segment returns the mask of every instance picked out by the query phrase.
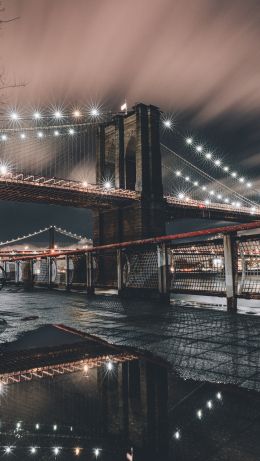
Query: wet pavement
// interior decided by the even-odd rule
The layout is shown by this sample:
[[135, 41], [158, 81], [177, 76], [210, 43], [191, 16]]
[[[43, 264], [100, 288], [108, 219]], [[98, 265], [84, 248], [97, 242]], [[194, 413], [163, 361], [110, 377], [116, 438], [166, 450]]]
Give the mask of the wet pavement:
[[148, 351], [156, 356], [168, 361], [176, 374], [182, 378], [204, 382], [236, 384], [240, 387], [260, 391], [260, 317], [247, 315], [232, 315], [220, 310], [213, 310], [210, 305], [203, 309], [196, 309], [194, 304], [181, 300], [167, 307], [149, 302], [121, 300], [114, 296], [99, 296], [88, 298], [83, 294], [41, 291], [36, 290], [31, 292], [4, 288], [0, 293], [0, 318], [4, 321], [0, 326], [0, 343], [13, 341], [26, 332], [43, 325], [61, 323], [97, 336], [114, 344], [134, 347], [141, 351]]

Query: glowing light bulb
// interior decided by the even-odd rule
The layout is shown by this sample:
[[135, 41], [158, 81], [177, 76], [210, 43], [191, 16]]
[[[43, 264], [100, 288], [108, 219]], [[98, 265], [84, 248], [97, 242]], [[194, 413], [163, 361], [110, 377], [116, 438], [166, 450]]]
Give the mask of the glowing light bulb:
[[179, 192], [178, 197], [180, 200], [184, 199], [185, 195], [183, 193], [180, 193]]
[[216, 397], [218, 400], [222, 400], [222, 396], [221, 392], [217, 392]]
[[88, 185], [87, 181], [84, 181], [82, 184], [83, 187], [87, 187]]
[[99, 117], [100, 113], [98, 108], [96, 107], [92, 107], [89, 112], [90, 116], [93, 117]]
[[224, 166], [223, 169], [226, 173], [227, 172], [229, 171], [229, 167], [228, 166]]
[[220, 194], [218, 194], [217, 197], [220, 201], [222, 199], [222, 195]]
[[202, 190], [205, 191], [207, 190], [207, 187], [206, 186], [202, 186]]
[[94, 454], [96, 458], [100, 455], [100, 449], [99, 448], [95, 448], [94, 450]]
[[7, 135], [5, 134], [4, 133], [1, 137], [2, 141], [6, 141], [7, 139]]
[[210, 203], [210, 202], [207, 198], [205, 201], [206, 206], [207, 205], [211, 204]]
[[25, 133], [21, 133], [20, 137], [21, 139], [25, 139], [26, 137]]
[[229, 199], [227, 198], [224, 199], [225, 203], [229, 203]]
[[31, 455], [32, 454], [36, 454], [37, 450], [36, 447], [31, 447], [30, 450]]
[[208, 153], [205, 154], [207, 155], [205, 155], [207, 159], [211, 159], [212, 155], [209, 151]]
[[55, 456], [59, 455], [60, 451], [60, 447], [54, 447], [53, 450], [53, 452]]
[[167, 119], [163, 121], [163, 125], [166, 126], [164, 127], [170, 129], [172, 126], [172, 121], [169, 119]]
[[208, 410], [209, 409], [212, 409], [213, 407], [212, 401], [210, 400], [209, 400], [206, 405], [207, 405]]
[[194, 186], [198, 187], [197, 186], [199, 185], [198, 181], [195, 181], [194, 184]]
[[196, 149], [198, 152], [202, 152], [203, 148], [200, 144], [199, 146], [196, 147]]
[[237, 175], [237, 173], [236, 172], [232, 172], [231, 175], [232, 177], [236, 177]]
[[34, 111], [33, 118], [37, 120], [41, 118], [41, 116], [40, 112], [36, 111], [35, 113]]
[[58, 130], [55, 130], [54, 132], [54, 136], [59, 136], [59, 134], [60, 134]]
[[69, 134], [72, 135], [75, 133], [75, 130], [71, 128], [69, 130]]
[[177, 430], [174, 434], [174, 438], [177, 440], [179, 440], [181, 435], [179, 430]]
[[111, 182], [109, 181], [105, 181], [104, 185], [105, 189], [110, 189], [111, 187]]
[[19, 118], [19, 116], [17, 112], [11, 112], [10, 117], [12, 120], [18, 120]]
[[246, 184], [248, 188], [251, 188], [252, 186], [253, 185], [249, 182]]
[[78, 447], [77, 446], [74, 450], [76, 456], [79, 456], [80, 454], [80, 448]]
[[191, 145], [193, 141], [193, 139], [189, 137], [189, 138], [186, 139], [186, 143], [189, 145]]
[[239, 180], [239, 182], [244, 183], [245, 182], [245, 178], [244, 177], [240, 177]]
[[215, 193], [212, 189], [210, 192], [210, 196], [211, 194], [212, 196], [216, 194]]
[[19, 422], [16, 424], [16, 428], [19, 429], [21, 428], [21, 422]]
[[198, 410], [197, 410], [196, 414], [198, 418], [198, 419], [202, 419], [203, 413], [201, 409], [200, 409]]
[[38, 138], [43, 138], [43, 132], [38, 132], [37, 134]]
[[6, 448], [5, 446], [5, 454], [10, 454], [12, 451], [12, 447], [11, 446], [7, 446]]
[[112, 371], [113, 369], [113, 363], [110, 361], [109, 361], [106, 366], [108, 371]]
[[40, 426], [39, 423], [36, 423], [35, 427], [37, 431], [38, 429], [39, 431]]
[[177, 177], [181, 176], [181, 173], [178, 169], [175, 174], [177, 175], [175, 176], [179, 176]]
[[7, 174], [8, 173], [8, 169], [7, 165], [2, 164], [1, 166], [0, 164], [0, 174], [3, 176]]
[[185, 179], [186, 182], [189, 182], [190, 179], [189, 176], [186, 176]]
[[75, 110], [73, 113], [73, 116], [77, 118], [81, 116], [82, 115], [80, 111], [79, 110]]
[[221, 162], [221, 160], [217, 159], [216, 158], [215, 162], [214, 162], [216, 166], [220, 166]]
[[63, 115], [60, 110], [58, 110], [54, 112], [54, 117], [57, 119], [59, 119], [63, 117]]

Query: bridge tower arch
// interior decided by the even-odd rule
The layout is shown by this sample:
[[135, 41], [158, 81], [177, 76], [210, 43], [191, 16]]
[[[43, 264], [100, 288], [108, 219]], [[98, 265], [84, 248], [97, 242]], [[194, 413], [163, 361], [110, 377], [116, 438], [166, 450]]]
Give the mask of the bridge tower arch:
[[106, 180], [112, 180], [116, 188], [135, 190], [140, 194], [141, 200], [131, 205], [127, 204], [108, 210], [96, 211], [94, 218], [94, 245], [105, 244], [145, 238], [165, 234], [165, 220], [161, 160], [160, 139], [160, 112], [157, 107], [140, 103], [134, 106], [128, 114], [118, 114], [110, 123], [99, 124], [97, 137], [96, 172], [97, 185]]

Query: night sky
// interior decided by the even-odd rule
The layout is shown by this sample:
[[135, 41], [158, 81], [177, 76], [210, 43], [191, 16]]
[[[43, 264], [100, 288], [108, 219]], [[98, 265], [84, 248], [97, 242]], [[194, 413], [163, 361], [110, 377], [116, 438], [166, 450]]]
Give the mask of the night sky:
[[[174, 113], [176, 130], [189, 134], [196, 133], [197, 138], [216, 149], [220, 156], [232, 165], [240, 164], [240, 172], [253, 180], [256, 187], [260, 187], [260, 46], [260, 0], [182, 0], [7, 0], [2, 3], [6, 10], [1, 15], [2, 20], [19, 16], [19, 20], [1, 26], [0, 66], [7, 83], [24, 82], [26, 86], [1, 92], [2, 114], [11, 107], [28, 108], [64, 104], [87, 104], [90, 100], [104, 103], [112, 109], [117, 109], [126, 97], [129, 106], [138, 101], [157, 105], [164, 111]], [[91, 214], [83, 210], [27, 204], [0, 203], [1, 221], [0, 240], [54, 223], [80, 233], [91, 234]], [[197, 222], [177, 224], [176, 229], [197, 226]]]

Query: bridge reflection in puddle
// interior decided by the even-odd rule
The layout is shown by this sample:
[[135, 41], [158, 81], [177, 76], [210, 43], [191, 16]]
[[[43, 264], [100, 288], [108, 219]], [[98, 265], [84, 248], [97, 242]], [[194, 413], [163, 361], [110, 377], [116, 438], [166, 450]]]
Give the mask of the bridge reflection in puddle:
[[94, 363], [89, 367], [83, 365], [72, 373], [71, 362], [63, 365], [63, 372], [40, 378], [37, 374], [29, 381], [0, 385], [1, 424], [0, 431], [0, 451], [5, 459], [33, 459], [57, 459], [65, 460], [80, 459], [125, 460], [132, 446], [134, 450], [134, 461], [159, 460], [175, 459], [180, 461], [191, 460], [259, 460], [260, 445], [258, 433], [260, 418], [260, 395], [233, 387], [181, 380], [166, 364], [152, 361], [150, 357], [137, 358], [130, 354], [125, 359], [116, 357]]

